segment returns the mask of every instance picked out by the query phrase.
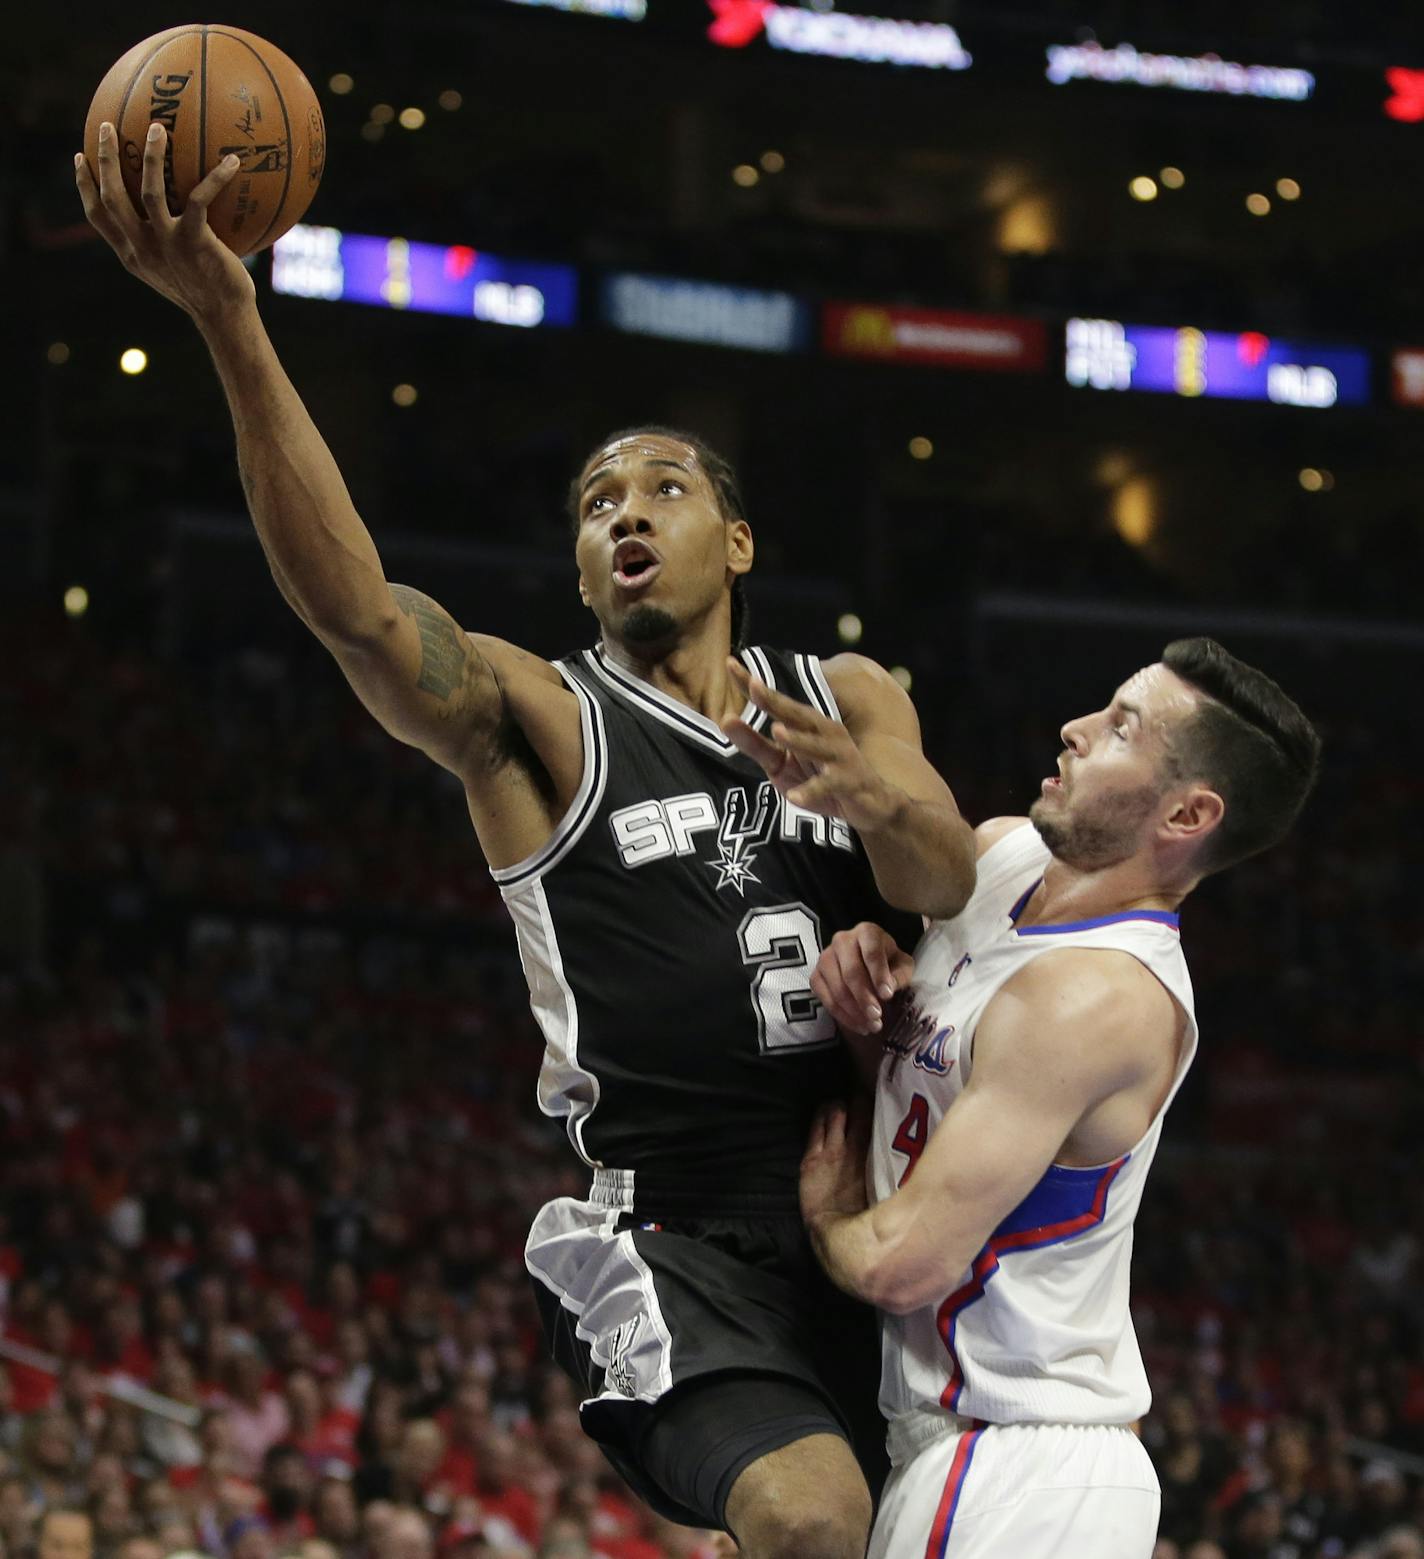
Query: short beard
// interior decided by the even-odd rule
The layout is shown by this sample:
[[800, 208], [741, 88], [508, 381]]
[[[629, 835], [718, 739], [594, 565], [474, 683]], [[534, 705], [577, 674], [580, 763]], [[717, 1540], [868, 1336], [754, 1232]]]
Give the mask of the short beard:
[[625, 644], [643, 647], [655, 646], [675, 638], [679, 630], [677, 621], [664, 609], [647, 604], [635, 606], [624, 620], [619, 637]]
[[1093, 817], [1056, 815], [1043, 797], [1030, 806], [1029, 817], [1054, 858], [1080, 870], [1100, 870], [1120, 863], [1136, 852], [1136, 831], [1160, 798], [1156, 788], [1145, 787], [1116, 797], [1101, 807], [1098, 815]]

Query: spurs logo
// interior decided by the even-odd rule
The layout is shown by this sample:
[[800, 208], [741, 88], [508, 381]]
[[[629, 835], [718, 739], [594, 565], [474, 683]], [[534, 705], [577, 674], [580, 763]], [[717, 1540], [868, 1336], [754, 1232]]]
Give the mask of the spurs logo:
[[606, 1371], [606, 1379], [620, 1395], [631, 1398], [637, 1395], [636, 1377], [628, 1356], [639, 1324], [636, 1317], [621, 1324], [614, 1332], [609, 1343], [609, 1361]]
[[764, 781], [754, 788], [735, 786], [723, 793], [720, 809], [712, 795], [705, 792], [642, 802], [611, 813], [610, 823], [622, 865], [633, 869], [659, 860], [700, 854], [698, 835], [715, 833], [715, 855], [704, 863], [717, 874], [716, 888], [732, 888], [744, 896], [747, 883], [761, 881], [754, 869], [758, 853], [775, 837], [790, 844], [809, 836], [810, 844], [852, 851], [855, 845], [848, 825], [842, 819], [828, 819], [798, 807], [777, 794], [770, 782]]

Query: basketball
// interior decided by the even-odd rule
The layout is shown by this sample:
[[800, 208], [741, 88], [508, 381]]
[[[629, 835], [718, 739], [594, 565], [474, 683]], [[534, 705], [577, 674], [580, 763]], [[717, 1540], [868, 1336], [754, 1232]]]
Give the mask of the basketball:
[[324, 168], [326, 139], [322, 113], [312, 86], [292, 60], [272, 43], [240, 29], [215, 24], [172, 27], [137, 43], [110, 68], [94, 96], [85, 123], [84, 148], [91, 170], [97, 170], [98, 127], [105, 121], [113, 123], [125, 186], [137, 212], [143, 213], [140, 197], [142, 153], [149, 124], [158, 120], [167, 130], [164, 177], [170, 212], [177, 216], [193, 188], [230, 153], [240, 157], [240, 171], [212, 203], [207, 219], [218, 238], [241, 257], [270, 246], [304, 215], [316, 191]]

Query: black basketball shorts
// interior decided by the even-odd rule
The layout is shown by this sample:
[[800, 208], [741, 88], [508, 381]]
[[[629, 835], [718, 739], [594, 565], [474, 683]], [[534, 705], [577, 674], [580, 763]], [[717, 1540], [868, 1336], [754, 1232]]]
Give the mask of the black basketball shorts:
[[561, 1198], [543, 1207], [531, 1230], [525, 1256], [551, 1352], [582, 1393], [581, 1423], [629, 1485], [660, 1513], [687, 1526], [726, 1528], [725, 1501], [738, 1474], [760, 1456], [812, 1434], [833, 1433], [849, 1442], [876, 1498], [888, 1468], [878, 1398], [880, 1355], [876, 1314], [837, 1290], [822, 1273], [799, 1215], [652, 1218], [617, 1206], [599, 1176], [592, 1201]]

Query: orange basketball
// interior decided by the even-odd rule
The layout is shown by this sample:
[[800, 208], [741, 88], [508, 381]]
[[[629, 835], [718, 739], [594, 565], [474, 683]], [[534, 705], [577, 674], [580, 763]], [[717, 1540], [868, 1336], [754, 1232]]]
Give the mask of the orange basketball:
[[141, 163], [147, 129], [154, 120], [164, 123], [168, 136], [164, 174], [169, 210], [178, 215], [192, 189], [230, 152], [240, 157], [240, 170], [209, 208], [209, 222], [218, 238], [240, 256], [269, 246], [303, 216], [315, 193], [324, 169], [326, 139], [323, 117], [313, 89], [296, 65], [276, 46], [248, 32], [224, 25], [194, 25], [169, 28], [132, 47], [107, 73], [93, 98], [85, 124], [84, 149], [97, 182], [98, 125], [113, 122], [126, 190], [140, 214]]

